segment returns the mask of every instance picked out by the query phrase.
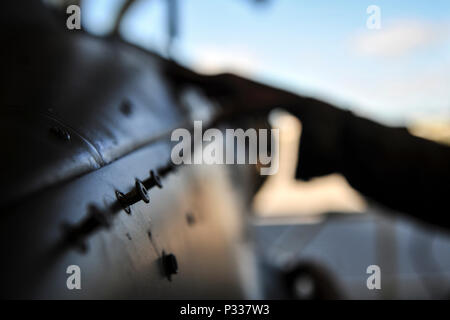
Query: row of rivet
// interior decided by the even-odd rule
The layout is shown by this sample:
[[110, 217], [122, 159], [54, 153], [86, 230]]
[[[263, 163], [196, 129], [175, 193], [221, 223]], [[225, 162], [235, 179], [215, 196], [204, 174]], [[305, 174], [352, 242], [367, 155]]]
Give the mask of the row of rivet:
[[[88, 214], [84, 219], [77, 224], [72, 226], [65, 226], [66, 231], [65, 236], [66, 244], [75, 245], [84, 252], [88, 249], [84, 239], [96, 230], [103, 228], [108, 229], [111, 225], [111, 215], [107, 212], [101, 210], [97, 207], [93, 205], [89, 207]], [[158, 170], [159, 175], [152, 170], [150, 170], [150, 177], [143, 181], [137, 179], [135, 183], [135, 188], [126, 195], [116, 190], [116, 195], [119, 203], [124, 210], [130, 214], [131, 212], [130, 206], [142, 200], [146, 203], [149, 203], [148, 190], [154, 187], [163, 188], [159, 174], [163, 177], [175, 169], [174, 165], [170, 164]], [[171, 253], [165, 253], [163, 250], [161, 260], [165, 275], [170, 281], [172, 275], [178, 273], [178, 264], [175, 255]]]

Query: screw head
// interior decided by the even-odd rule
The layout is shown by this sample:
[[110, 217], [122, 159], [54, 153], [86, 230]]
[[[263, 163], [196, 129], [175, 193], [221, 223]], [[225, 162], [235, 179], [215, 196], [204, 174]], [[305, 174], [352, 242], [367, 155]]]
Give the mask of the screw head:
[[151, 202], [150, 201], [149, 197], [148, 192], [143, 183], [138, 179], [137, 178], [135, 185], [136, 191], [144, 202], [147, 203]]
[[124, 210], [127, 214], [131, 214], [131, 210], [129, 206], [127, 205], [126, 196], [121, 192], [116, 190], [115, 193], [117, 199], [120, 204]]
[[150, 174], [151, 180], [153, 180], [155, 185], [159, 188], [161, 189], [162, 188], [162, 184], [159, 176], [152, 170], [150, 170]]

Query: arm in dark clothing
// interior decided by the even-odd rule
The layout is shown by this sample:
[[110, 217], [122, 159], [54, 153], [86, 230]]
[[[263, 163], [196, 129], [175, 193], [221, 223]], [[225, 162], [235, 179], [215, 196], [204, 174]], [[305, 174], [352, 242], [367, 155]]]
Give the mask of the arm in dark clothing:
[[299, 163], [295, 177], [305, 179], [334, 172], [342, 173], [353, 187], [367, 197], [385, 206], [408, 214], [423, 221], [450, 229], [450, 147], [413, 136], [404, 128], [393, 128], [356, 116], [349, 112], [338, 109], [319, 101], [309, 104], [313, 108], [322, 109], [320, 113], [302, 120], [303, 128], [299, 151]]
[[450, 147], [413, 136], [404, 128], [393, 128], [356, 116], [352, 113], [316, 99], [309, 98], [230, 74], [207, 76], [200, 75], [177, 65], [170, 65], [169, 75], [176, 86], [188, 83], [201, 87], [207, 95], [219, 102], [223, 109], [220, 119], [265, 113], [275, 108], [284, 108], [299, 118], [302, 123], [302, 134], [299, 152], [299, 163], [296, 174], [297, 178], [307, 179], [336, 172], [342, 173], [353, 187], [367, 197], [395, 210], [411, 215], [421, 220], [450, 229]]

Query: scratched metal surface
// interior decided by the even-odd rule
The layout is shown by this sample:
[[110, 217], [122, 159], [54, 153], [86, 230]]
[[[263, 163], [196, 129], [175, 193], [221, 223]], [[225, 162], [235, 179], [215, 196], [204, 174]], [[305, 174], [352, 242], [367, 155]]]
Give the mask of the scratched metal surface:
[[[98, 38], [82, 32], [69, 32], [54, 15], [38, 1], [3, 1], [1, 5], [0, 34], [3, 44], [1, 52], [0, 65], [2, 81], [0, 88], [0, 137], [2, 141], [2, 168], [0, 178], [4, 185], [0, 197], [0, 205], [5, 205], [42, 188], [96, 169], [168, 134], [175, 128], [182, 126], [186, 117], [177, 103], [169, 84], [162, 71], [164, 59], [116, 39]], [[64, 129], [71, 137], [66, 141], [53, 133]]]

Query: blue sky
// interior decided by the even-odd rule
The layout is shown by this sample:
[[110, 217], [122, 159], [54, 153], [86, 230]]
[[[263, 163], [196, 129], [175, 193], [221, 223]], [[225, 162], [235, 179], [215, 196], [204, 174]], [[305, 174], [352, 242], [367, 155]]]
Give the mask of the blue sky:
[[[439, 0], [429, 1], [402, 0], [390, 1], [365, 1], [361, 0], [341, 1], [273, 0], [257, 5], [245, 0], [180, 0], [181, 11], [180, 16], [181, 32], [176, 44], [175, 58], [185, 64], [205, 73], [232, 71], [304, 94], [315, 96], [338, 104], [365, 116], [390, 124], [406, 124], [417, 119], [428, 118], [450, 118], [450, 1]], [[165, 0], [141, 0], [130, 10], [121, 27], [122, 34], [128, 40], [164, 54], [166, 42]], [[100, 34], [107, 31], [117, 6], [123, 0], [84, 0], [83, 23], [88, 30]], [[378, 5], [381, 10], [381, 30], [369, 30], [366, 26], [367, 15], [366, 8], [370, 5]]]

